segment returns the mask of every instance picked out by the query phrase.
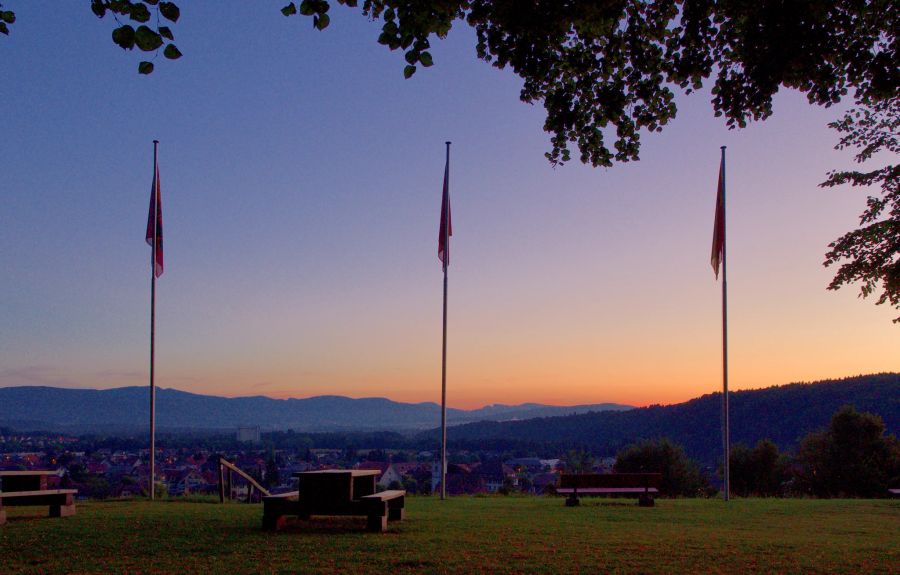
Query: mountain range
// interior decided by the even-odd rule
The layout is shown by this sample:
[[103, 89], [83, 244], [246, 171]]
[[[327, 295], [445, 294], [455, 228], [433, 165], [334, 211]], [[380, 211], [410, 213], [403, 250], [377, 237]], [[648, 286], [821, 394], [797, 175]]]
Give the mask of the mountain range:
[[[573, 448], [586, 448], [596, 455], [614, 455], [621, 448], [642, 439], [666, 437], [683, 447], [689, 456], [707, 465], [715, 465], [722, 453], [721, 434], [722, 393], [712, 393], [682, 403], [635, 408], [611, 403], [561, 407], [537, 404], [493, 405], [473, 410], [448, 409], [448, 441], [450, 448], [555, 455]], [[439, 444], [440, 407], [433, 403], [401, 403], [382, 398], [353, 399], [336, 395], [284, 400], [261, 397], [227, 398], [194, 394], [172, 389], [157, 389], [157, 422], [159, 431], [202, 431], [233, 433], [236, 427], [258, 425], [264, 430], [292, 430], [301, 433], [329, 432], [310, 439], [320, 448], [345, 441], [351, 431], [357, 444], [377, 443], [383, 447], [430, 449]], [[806, 434], [827, 427], [833, 414], [845, 404], [881, 416], [888, 433], [900, 432], [900, 373], [886, 373], [733, 392], [730, 396], [731, 442], [752, 446], [761, 439], [770, 439], [783, 450], [793, 449]], [[22, 431], [47, 431], [118, 434], [146, 433], [148, 416], [148, 387], [131, 387], [103, 390], [70, 389], [46, 387], [0, 387], [0, 426]]]
[[[402, 403], [383, 398], [352, 398], [340, 396], [320, 396], [298, 399], [277, 399], [261, 396], [230, 398], [190, 393], [173, 389], [158, 388], [156, 394], [156, 415], [158, 430], [231, 430], [243, 426], [259, 426], [263, 429], [293, 429], [297, 431], [354, 431], [377, 430], [410, 431], [431, 428], [440, 423], [440, 406], [434, 403]], [[61, 388], [41, 386], [0, 387], [0, 426], [21, 430], [67, 431], [72, 433], [129, 431], [146, 428], [149, 417], [149, 387], [126, 387], [102, 390]], [[478, 421], [503, 421], [613, 410], [628, 410], [633, 406], [610, 403], [567, 406], [553, 406], [534, 403], [518, 405], [495, 404], [473, 410], [447, 409], [448, 426]]]

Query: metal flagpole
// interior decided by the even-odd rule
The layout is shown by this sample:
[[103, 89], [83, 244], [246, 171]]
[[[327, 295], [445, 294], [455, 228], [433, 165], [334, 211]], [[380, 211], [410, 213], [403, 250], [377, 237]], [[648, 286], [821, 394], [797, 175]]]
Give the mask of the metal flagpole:
[[728, 341], [727, 318], [727, 268], [726, 201], [725, 146], [721, 146], [722, 210], [723, 219], [722, 225], [722, 307], [723, 353], [723, 418], [724, 466], [724, 501], [729, 501], [730, 497], [730, 433], [729, 410], [728, 381]]
[[155, 389], [154, 376], [155, 354], [155, 305], [156, 267], [159, 199], [158, 195], [159, 191], [157, 154], [157, 150], [159, 141], [154, 140], [154, 170], [153, 203], [154, 207], [153, 228], [153, 240], [151, 256], [151, 323], [150, 346], [150, 474], [149, 487], [150, 499], [153, 500], [155, 495]]
[[441, 420], [442, 437], [441, 448], [441, 500], [446, 500], [446, 482], [447, 464], [446, 441], [446, 366], [447, 344], [447, 306], [448, 284], [449, 239], [450, 217], [449, 194], [449, 151], [451, 142], [446, 141], [446, 163], [447, 179], [445, 183], [446, 189], [446, 197], [441, 199], [446, 201], [446, 205], [442, 206], [444, 258], [443, 265], [443, 331], [442, 354], [442, 387]]

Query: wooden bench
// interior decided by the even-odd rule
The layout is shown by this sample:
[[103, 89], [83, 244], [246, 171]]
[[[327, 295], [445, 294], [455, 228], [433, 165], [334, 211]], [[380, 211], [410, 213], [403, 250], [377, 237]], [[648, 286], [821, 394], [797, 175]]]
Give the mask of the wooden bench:
[[578, 495], [638, 494], [638, 505], [643, 506], [654, 506], [653, 495], [657, 493], [662, 481], [662, 475], [658, 473], [612, 473], [610, 474], [563, 474], [560, 478], [560, 484], [556, 491], [559, 493], [568, 495], [565, 502], [566, 506], [574, 506], [579, 505]]
[[74, 489], [45, 490], [0, 492], [0, 526], [6, 522], [6, 512], [4, 507], [23, 506], [49, 506], [49, 517], [67, 517], [75, 514], [74, 494], [78, 491]]
[[299, 515], [298, 496], [298, 491], [284, 493], [265, 496], [262, 497], [264, 507], [263, 520], [263, 528], [267, 530], [278, 530], [283, 526], [287, 515]]
[[306, 472], [295, 474], [298, 478], [298, 491], [263, 497], [263, 528], [267, 530], [278, 530], [283, 526], [288, 515], [294, 515], [302, 519], [309, 519], [312, 515], [331, 516], [365, 516], [367, 520], [367, 530], [377, 532], [386, 531], [388, 521], [402, 520], [405, 516], [405, 490], [394, 490], [375, 493], [375, 477], [378, 471], [360, 470], [329, 470], [318, 472]]
[[367, 526], [367, 531], [382, 532], [387, 531], [387, 520], [403, 520], [405, 517], [405, 490], [389, 490], [365, 496], [360, 499], [366, 504]]

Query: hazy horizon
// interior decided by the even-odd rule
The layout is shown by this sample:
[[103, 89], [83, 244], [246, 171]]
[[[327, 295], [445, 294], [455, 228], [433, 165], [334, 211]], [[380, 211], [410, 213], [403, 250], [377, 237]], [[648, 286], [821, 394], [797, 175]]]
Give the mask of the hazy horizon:
[[730, 384], [732, 391], [900, 370], [900, 336], [893, 308], [857, 298], [858, 286], [827, 292], [834, 269], [821, 266], [828, 243], [856, 226], [867, 197], [863, 190], [818, 188], [830, 169], [852, 167], [853, 150], [834, 151], [837, 134], [826, 127], [847, 106], [811, 107], [801, 94], [786, 89], [775, 98], [773, 118], [732, 132], [713, 114], [708, 90], [676, 99], [680, 114], [660, 133], [642, 137], [641, 161], [598, 170], [572, 162], [554, 169], [542, 155], [551, 148], [542, 109], [519, 102], [520, 79], [476, 59], [474, 33], [461, 25], [433, 44], [434, 66], [403, 80], [403, 55], [376, 44], [380, 26], [339, 5], [332, 8], [330, 27], [319, 33], [306, 18], [284, 18], [276, 6], [184, 7], [175, 30], [183, 59], [159, 60], [152, 76], [137, 75], [138, 52], [124, 52], [110, 41], [113, 21], [96, 19], [87, 5], [16, 3], [16, 27], [0, 43], [5, 206], [0, 234], [2, 329], [0, 333], [0, 384], [104, 388], [148, 384], [150, 248], [143, 242], [152, 173], [152, 140], [159, 139], [166, 268], [157, 285], [157, 386], [213, 395], [388, 397], [401, 402], [440, 402], [441, 270], [436, 251], [445, 140], [452, 140], [450, 185], [454, 231], [449, 279], [448, 406], [469, 408], [490, 404], [676, 403], [721, 390], [720, 288], [709, 263], [720, 145], [728, 145]]
[[[157, 390], [167, 390], [206, 396], [221, 397], [229, 399], [259, 397], [276, 400], [299, 399], [309, 399], [319, 397], [337, 397], [353, 399], [385, 399], [399, 403], [418, 404], [429, 404], [440, 405], [435, 401], [425, 401], [417, 402], [400, 400], [383, 395], [363, 396], [356, 396], [336, 393], [301, 396], [275, 396], [266, 394], [230, 395], [211, 393], [204, 393], [171, 387], [157, 386]], [[620, 402], [606, 401], [600, 401], [576, 403], [564, 403], [553, 404], [531, 401], [526, 401], [513, 403], [495, 402], [463, 407], [448, 403], [448, 408], [468, 411], [504, 405], [513, 407], [531, 404], [559, 407], [575, 407], [583, 405], [596, 405], [611, 404], [628, 407], [639, 408], [654, 405], [672, 405], [696, 399], [703, 395], [718, 393], [722, 390], [714, 390], [697, 396], [671, 402], [650, 402], [642, 405], [626, 404]], [[60, 389], [66, 389], [96, 391], [105, 391], [128, 388], [150, 388], [146, 385], [126, 385], [101, 388], [91, 387], [65, 387], [42, 385], [0, 385], [0, 388], [19, 387], [50, 387]], [[739, 391], [747, 391], [798, 384], [805, 385], [829, 381], [847, 379], [846, 378], [829, 378], [818, 381], [798, 381], [757, 388], [744, 388]], [[859, 374], [847, 377], [851, 378], [885, 374], [890, 372]]]

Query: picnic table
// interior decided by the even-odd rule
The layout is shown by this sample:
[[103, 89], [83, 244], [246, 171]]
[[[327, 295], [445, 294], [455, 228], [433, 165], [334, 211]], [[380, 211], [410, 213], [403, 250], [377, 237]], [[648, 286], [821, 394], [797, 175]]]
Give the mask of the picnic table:
[[4, 507], [23, 506], [49, 506], [49, 517], [63, 517], [75, 515], [74, 495], [78, 491], [74, 489], [47, 489], [47, 476], [58, 474], [56, 470], [18, 470], [16, 471], [0, 471], [0, 525], [5, 524], [7, 516]]
[[367, 531], [386, 532], [388, 520], [400, 520], [404, 519], [405, 490], [390, 490], [376, 493], [376, 479], [380, 472], [376, 470], [322, 470], [293, 473], [298, 482], [298, 491], [263, 497], [264, 508], [263, 529], [276, 530], [282, 527], [287, 515], [295, 515], [302, 519], [309, 519], [312, 515], [331, 516], [367, 516]]

